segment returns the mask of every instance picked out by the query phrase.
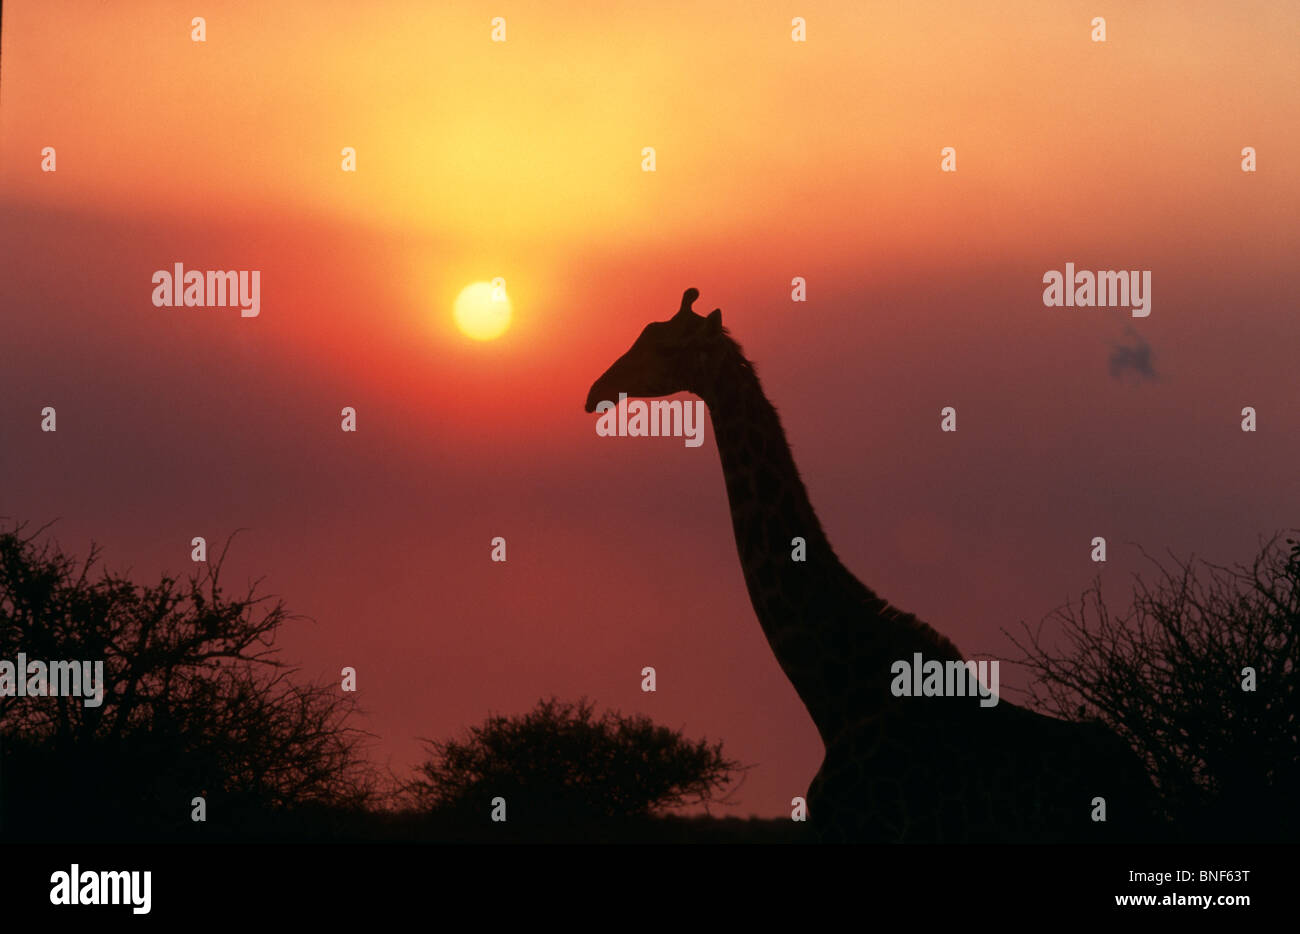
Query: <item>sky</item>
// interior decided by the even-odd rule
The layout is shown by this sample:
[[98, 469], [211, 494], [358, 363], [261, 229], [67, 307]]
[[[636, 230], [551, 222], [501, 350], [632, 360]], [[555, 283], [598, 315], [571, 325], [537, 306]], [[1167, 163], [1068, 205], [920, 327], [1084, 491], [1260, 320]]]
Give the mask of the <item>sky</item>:
[[[91, 541], [142, 582], [190, 571], [190, 538], [231, 544], [227, 579], [255, 579], [304, 617], [280, 642], [306, 676], [332, 679], [352, 665], [375, 759], [404, 774], [424, 756], [420, 739], [449, 737], [492, 713], [521, 714], [542, 697], [581, 698], [714, 740], [750, 768], [723, 814], [786, 815], [821, 763], [817, 733], [765, 642], [744, 591], [712, 429], [698, 449], [673, 438], [599, 438], [583, 406], [589, 386], [650, 321], [670, 318], [685, 287], [697, 287], [756, 365], [833, 546], [866, 585], [929, 622], [973, 656], [1014, 658], [1005, 630], [1038, 621], [1100, 577], [1105, 594], [1124, 604], [1145, 550], [1229, 562], [1251, 558], [1263, 534], [1300, 525], [1300, 416], [1294, 266], [1300, 241], [1300, 7], [1292, 3], [999, 4], [543, 3], [205, 3], [206, 41], [192, 41], [191, 10], [133, 0], [128, 4], [6, 3], [0, 51], [0, 516], [47, 523], [61, 546], [84, 556]], [[1043, 305], [1043, 274], [1066, 266], [1152, 272], [1151, 315]], [[153, 306], [151, 274], [179, 262], [187, 268], [260, 270], [262, 312]], [[510, 330], [491, 342], [458, 333], [451, 306], [465, 284], [504, 277], [514, 311]], [[940, 408], [958, 409], [958, 431], [940, 432]], [[1096, 535], [1110, 543], [1104, 566], [1089, 560]], [[357, 432], [340, 431], [342, 407], [357, 409]], [[656, 667], [657, 692], [641, 692], [642, 667]], [[507, 562], [489, 560], [494, 536], [507, 539]], [[1258, 431], [1241, 431], [1242, 407], [1257, 409]], [[807, 42], [791, 41], [791, 17], [805, 18]], [[57, 407], [57, 432], [39, 430], [47, 405]], [[492, 16], [506, 18], [506, 42], [492, 42]], [[791, 301], [792, 278], [807, 280], [807, 302]], [[956, 172], [940, 171], [943, 147], [956, 149]], [[356, 149], [356, 172], [341, 171], [343, 146]], [[1106, 42], [1091, 41], [1096, 15], [1106, 16]], [[1257, 151], [1257, 171], [1241, 171], [1245, 146]], [[56, 172], [41, 171], [45, 146], [56, 149]]]

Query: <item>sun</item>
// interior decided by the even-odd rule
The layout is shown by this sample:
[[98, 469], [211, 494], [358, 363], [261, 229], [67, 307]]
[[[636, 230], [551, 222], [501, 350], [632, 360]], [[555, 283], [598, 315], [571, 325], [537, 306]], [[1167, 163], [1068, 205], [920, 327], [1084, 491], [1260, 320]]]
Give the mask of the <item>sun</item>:
[[495, 286], [491, 283], [479, 281], [469, 284], [462, 289], [454, 302], [454, 317], [459, 330], [472, 339], [482, 341], [492, 340], [502, 335], [510, 327], [512, 306], [503, 286]]

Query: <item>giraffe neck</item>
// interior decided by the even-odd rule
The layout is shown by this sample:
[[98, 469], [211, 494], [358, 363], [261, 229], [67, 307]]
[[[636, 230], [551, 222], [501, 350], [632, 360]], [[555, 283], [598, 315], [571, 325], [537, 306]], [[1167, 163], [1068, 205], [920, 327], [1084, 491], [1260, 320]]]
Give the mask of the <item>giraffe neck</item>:
[[[958, 650], [927, 626], [892, 607], [854, 577], [837, 558], [819, 522], [798, 471], [776, 410], [766, 398], [754, 370], [730, 339], [707, 388], [699, 393], [709, 408], [724, 475], [738, 552], [751, 602], [771, 648], [828, 745], [839, 733], [890, 702], [891, 663], [922, 650], [927, 657], [960, 658]], [[795, 560], [795, 538], [805, 541], [805, 561]]]

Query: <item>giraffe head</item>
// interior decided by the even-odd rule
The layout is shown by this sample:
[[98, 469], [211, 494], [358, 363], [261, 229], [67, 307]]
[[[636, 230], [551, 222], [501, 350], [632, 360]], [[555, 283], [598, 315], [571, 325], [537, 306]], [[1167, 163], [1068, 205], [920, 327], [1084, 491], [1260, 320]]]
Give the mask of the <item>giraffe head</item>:
[[690, 307], [699, 295], [697, 288], [689, 288], [683, 295], [680, 309], [670, 320], [648, 324], [628, 351], [618, 358], [590, 388], [585, 407], [587, 412], [593, 412], [602, 400], [617, 402], [620, 392], [631, 397], [656, 397], [687, 391], [700, 395], [712, 370], [710, 362], [724, 340], [720, 308], [705, 316], [696, 315]]

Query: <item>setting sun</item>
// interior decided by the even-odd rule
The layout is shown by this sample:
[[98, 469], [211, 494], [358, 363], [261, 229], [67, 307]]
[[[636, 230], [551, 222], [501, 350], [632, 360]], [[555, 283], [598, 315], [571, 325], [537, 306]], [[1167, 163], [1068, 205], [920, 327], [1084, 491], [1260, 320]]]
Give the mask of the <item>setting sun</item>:
[[511, 319], [511, 303], [503, 287], [480, 281], [466, 286], [455, 300], [454, 315], [457, 326], [465, 335], [473, 339], [483, 341], [495, 339], [508, 329]]

